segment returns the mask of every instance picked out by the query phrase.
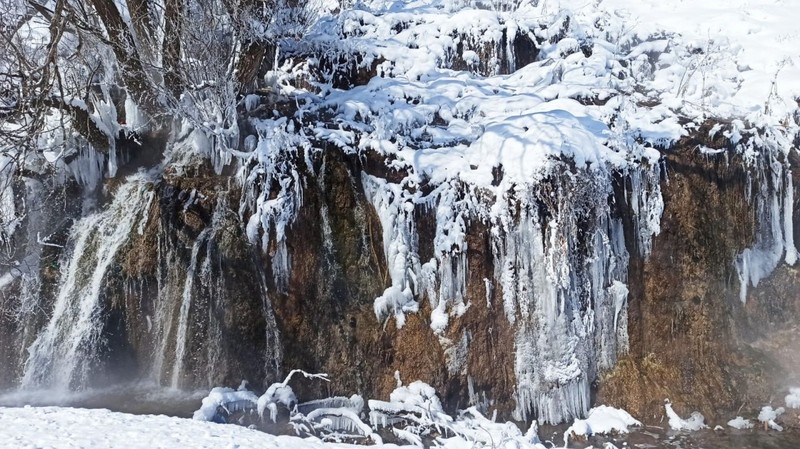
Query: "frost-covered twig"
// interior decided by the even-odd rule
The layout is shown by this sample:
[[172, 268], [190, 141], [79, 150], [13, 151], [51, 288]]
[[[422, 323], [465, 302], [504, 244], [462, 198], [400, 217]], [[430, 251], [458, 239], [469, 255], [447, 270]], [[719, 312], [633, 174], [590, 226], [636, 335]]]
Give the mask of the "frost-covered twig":
[[295, 374], [302, 374], [305, 378], [310, 379], [319, 379], [330, 383], [330, 379], [328, 378], [328, 374], [324, 373], [309, 373], [303, 370], [297, 369], [293, 369], [286, 377], [281, 384], [283, 387], [287, 386], [291, 379]]

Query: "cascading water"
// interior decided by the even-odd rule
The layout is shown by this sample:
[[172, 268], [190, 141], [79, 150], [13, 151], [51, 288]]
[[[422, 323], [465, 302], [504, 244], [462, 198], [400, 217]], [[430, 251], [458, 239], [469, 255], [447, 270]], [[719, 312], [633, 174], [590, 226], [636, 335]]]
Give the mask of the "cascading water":
[[[226, 267], [221, 243], [230, 232], [231, 221], [235, 216], [229, 205], [227, 192], [217, 192], [216, 201], [210, 221], [193, 240], [190, 251], [182, 256], [181, 242], [160, 234], [159, 251], [158, 290], [155, 330], [156, 342], [150, 374], [158, 383], [174, 388], [183, 388], [197, 383], [211, 385], [219, 383], [224, 376], [225, 366], [231, 362], [225, 346], [232, 337], [227, 333], [225, 321], [237, 305], [233, 300], [237, 289], [226, 281], [230, 268]], [[252, 281], [263, 300], [261, 313], [266, 324], [264, 355], [266, 376], [278, 375], [280, 369], [281, 349], [274, 315], [268, 299], [263, 274], [253, 260], [258, 278]], [[191, 198], [199, 194], [193, 191]], [[186, 204], [191, 205], [192, 198]]]
[[[30, 334], [28, 352], [19, 384], [22, 389], [31, 390], [44, 388], [63, 391], [94, 386], [104, 370], [107, 354], [114, 359], [134, 357], [138, 372], [125, 373], [130, 377], [174, 388], [214, 385], [232, 376], [244, 375], [231, 364], [244, 363], [261, 378], [271, 379], [281, 372], [281, 348], [277, 327], [270, 302], [266, 295], [266, 281], [257, 259], [247, 248], [244, 232], [236, 227], [238, 218], [229, 205], [229, 191], [217, 191], [211, 199], [195, 190], [185, 192], [154, 185], [155, 181], [145, 174], [128, 177], [118, 188], [109, 204], [76, 222], [71, 229], [61, 260], [59, 281], [51, 300], [31, 282], [22, 284], [20, 326]], [[263, 339], [254, 345], [247, 360], [239, 360], [241, 352], [236, 341], [241, 339], [241, 321], [251, 322], [254, 329], [264, 329]], [[183, 218], [202, 216], [201, 202], [211, 200], [213, 208], [208, 220], [193, 231], [183, 225]], [[36, 326], [35, 313], [23, 313], [29, 308], [39, 310], [52, 304], [52, 313], [43, 325]], [[153, 268], [130, 268], [130, 263], [139, 263], [139, 251], [153, 251], [154, 264], [144, 264]], [[248, 286], [233, 286], [230, 280], [250, 274]], [[114, 335], [105, 332], [115, 326], [124, 326], [124, 334]], [[158, 213], [151, 211], [158, 195], [160, 208]], [[237, 310], [247, 310], [251, 317], [236, 316]], [[263, 358], [265, 365], [252, 364], [254, 357]]]
[[88, 216], [74, 224], [70, 237], [71, 244], [63, 261], [57, 295], [49, 321], [31, 346], [21, 382], [22, 388], [50, 387], [64, 389], [85, 384], [102, 342], [105, 277], [119, 250], [127, 241], [132, 232], [142, 233], [149, 207], [154, 196], [149, 179], [143, 175], [135, 175], [120, 186], [111, 203], [101, 211]]
[[184, 288], [182, 294], [179, 312], [178, 323], [175, 346], [175, 358], [172, 371], [171, 386], [177, 389], [180, 385], [180, 380], [183, 373], [184, 360], [186, 356], [187, 338], [189, 322], [189, 314], [192, 303], [194, 282], [197, 275], [197, 267], [200, 251], [208, 244], [209, 236], [214, 228], [210, 227], [203, 230], [194, 243], [191, 254], [190, 264], [186, 274]]
[[32, 342], [35, 338], [35, 330], [32, 325], [34, 315], [39, 311], [40, 294], [42, 285], [39, 273], [41, 269], [43, 246], [40, 242], [46, 234], [47, 224], [40, 201], [44, 192], [44, 186], [40, 181], [32, 179], [25, 179], [26, 201], [28, 205], [33, 205], [28, 212], [28, 219], [25, 257], [20, 265], [21, 286], [18, 303], [15, 313], [15, 317], [17, 321], [24, 324], [22, 331], [18, 336], [18, 343], [20, 351], [24, 351]]

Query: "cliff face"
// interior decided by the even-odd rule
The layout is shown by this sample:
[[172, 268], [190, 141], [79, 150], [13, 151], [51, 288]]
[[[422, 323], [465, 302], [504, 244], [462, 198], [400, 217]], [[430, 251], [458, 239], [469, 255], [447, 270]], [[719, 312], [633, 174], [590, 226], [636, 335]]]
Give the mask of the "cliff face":
[[[796, 371], [785, 363], [793, 358], [780, 353], [774, 341], [783, 332], [789, 332], [797, 318], [797, 280], [791, 267], [782, 265], [756, 288], [747, 292], [746, 303], [740, 301], [741, 287], [734, 260], [755, 240], [758, 224], [755, 197], [747, 185], [753, 175], [740, 158], [718, 155], [709, 157], [696, 151], [697, 140], [687, 139], [666, 156], [667, 177], [662, 188], [665, 203], [661, 233], [654, 240], [651, 257], [631, 263], [630, 353], [612, 370], [600, 377], [598, 401], [620, 405], [638, 416], [656, 418], [662, 415], [663, 399], [670, 398], [684, 414], [697, 409], [712, 419], [721, 419], [740, 407], [756, 407], [773, 396], [775, 391], [787, 387], [787, 376], [795, 376]], [[762, 338], [774, 344], [757, 343]]]
[[[291, 268], [284, 286], [275, 277], [275, 241], [264, 251], [248, 242], [242, 220], [234, 208], [240, 193], [227, 179], [204, 169], [142, 183], [142, 194], [153, 195], [102, 276], [97, 325], [100, 338], [86, 360], [89, 380], [76, 373], [65, 382], [73, 387], [143, 379], [185, 388], [235, 384], [244, 377], [255, 384], [274, 380], [282, 367], [329, 373], [331, 384], [305, 383], [296, 387], [300, 395], [308, 398], [357, 392], [367, 397], [386, 397], [396, 384], [395, 371], [405, 380], [422, 380], [434, 386], [450, 409], [481, 403], [510, 415], [519, 409], [519, 339], [526, 320], [517, 310], [515, 320], [509, 319], [503, 298], [505, 285], [497, 276], [498, 258], [492, 223], [479, 216], [470, 217], [465, 227], [464, 311], [450, 312], [447, 327], [441, 332], [432, 327], [434, 300], [420, 293], [419, 311], [405, 314], [402, 328], [392, 316], [377, 318], [373, 302], [391, 283], [379, 213], [365, 194], [364, 175], [392, 177], [392, 171], [333, 150], [300, 161], [303, 203], [285, 237]], [[736, 157], [700, 155], [687, 143], [667, 152], [660, 185], [665, 205], [660, 232], [646, 258], [637, 247], [636, 215], [630, 206], [631, 177], [620, 173], [608, 198], [621, 222], [630, 257], [627, 270], [627, 353], [621, 346], [619, 363], [594, 364], [596, 401], [621, 406], [642, 417], [659, 418], [664, 397], [687, 410], [700, 410], [713, 419], [746, 404], [757, 406], [780, 388], [794, 362], [779, 339], [789, 341], [798, 310], [795, 270], [785, 266], [747, 293], [747, 303], [740, 302], [740, 285], [734, 261], [755, 238], [757, 224], [752, 193], [747, 191], [748, 167]], [[48, 329], [43, 315], [31, 320], [9, 320], [4, 337], [9, 380], [27, 376], [17, 337]], [[432, 207], [416, 206], [411, 214], [420, 260], [435, 259], [436, 213]], [[65, 287], [52, 266], [42, 269], [41, 306], [51, 314]], [[66, 252], [46, 257], [63, 265], [96, 261], [90, 255], [77, 257], [68, 244]], [[577, 228], [575, 252], [589, 244], [590, 222]], [[554, 216], [553, 203], [539, 202], [536, 213]], [[584, 343], [602, 346], [600, 334]], [[53, 351], [54, 363], [67, 352]], [[601, 310], [586, 302], [583, 310]]]
[[[494, 269], [487, 226], [476, 219], [467, 228], [468, 253], [466, 263], [469, 268], [465, 301], [471, 305], [465, 314], [451, 322], [445, 334], [436, 335], [430, 325], [431, 303], [422, 302], [419, 313], [408, 314], [401, 329], [392, 317], [377, 319], [373, 302], [391, 283], [383, 242], [383, 230], [375, 209], [365, 196], [362, 183], [365, 167], [360, 160], [335, 151], [323, 154], [318, 162], [319, 175], [309, 177], [304, 192], [303, 206], [287, 237], [292, 261], [291, 277], [285, 294], [272, 291], [269, 296], [275, 308], [284, 349], [283, 366], [328, 373], [333, 381], [322, 390], [313, 391], [313, 384], [297, 387], [310, 398], [333, 393], [363, 392], [366, 397], [387, 397], [397, 384], [395, 372], [407, 381], [420, 379], [434, 385], [448, 404], [462, 407], [469, 403], [468, 391], [485, 392], [493, 398], [504, 398], [503, 408], [509, 412], [514, 406], [508, 400], [514, 391], [513, 352], [513, 332], [503, 313], [501, 301], [490, 302], [496, 294], [487, 295], [484, 279], [492, 279]], [[432, 258], [436, 222], [433, 210], [419, 205], [413, 212], [413, 223], [419, 235], [419, 257], [425, 260]], [[392, 176], [390, 171], [376, 174]], [[472, 379], [468, 387], [467, 372]]]

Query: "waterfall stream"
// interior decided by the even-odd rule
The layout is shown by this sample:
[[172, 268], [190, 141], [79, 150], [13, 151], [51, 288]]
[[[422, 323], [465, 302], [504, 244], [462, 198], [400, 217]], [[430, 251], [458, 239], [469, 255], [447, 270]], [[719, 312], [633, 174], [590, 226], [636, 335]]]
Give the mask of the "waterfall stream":
[[212, 228], [206, 228], [201, 233], [193, 245], [190, 264], [186, 276], [179, 313], [178, 324], [175, 347], [175, 359], [172, 374], [171, 386], [177, 389], [180, 385], [180, 377], [183, 372], [184, 358], [186, 357], [186, 353], [189, 313], [192, 302], [193, 288], [195, 281], [199, 253], [208, 241], [208, 237], [211, 232]]
[[[38, 331], [33, 318], [19, 317], [25, 331], [32, 333], [19, 384], [25, 391], [40, 390], [70, 391], [96, 387], [110, 361], [133, 359], [133, 371], [122, 373], [124, 377], [176, 389], [212, 386], [226, 379], [246, 375], [239, 370], [251, 369], [258, 377], [270, 379], [280, 371], [281, 348], [276, 322], [266, 291], [263, 271], [249, 252], [243, 232], [236, 229], [237, 214], [229, 208], [228, 191], [219, 191], [209, 199], [194, 190], [185, 192], [167, 189], [166, 198], [177, 198], [177, 202], [167, 202], [152, 180], [144, 175], [134, 175], [121, 184], [107, 205], [73, 223], [62, 255], [57, 285], [50, 298], [47, 292], [30, 292], [25, 287], [24, 307], [53, 308]], [[263, 343], [247, 342], [253, 347], [243, 350], [240, 344], [243, 321], [254, 329], [266, 328]], [[200, 197], [211, 202], [212, 212], [206, 220], [187, 226], [184, 220], [195, 220], [204, 213], [195, 211]], [[252, 277], [247, 285], [233, 286], [231, 279]], [[152, 211], [155, 201], [160, 201], [161, 213]], [[264, 364], [252, 363], [253, 356], [264, 359]], [[129, 268], [130, 262], [151, 268]], [[250, 318], [236, 315], [244, 310]]]
[[56, 299], [50, 319], [31, 346], [21, 382], [22, 388], [48, 387], [65, 389], [86, 383], [102, 339], [105, 277], [119, 250], [127, 241], [132, 231], [142, 233], [147, 217], [147, 211], [154, 196], [148, 178], [136, 175], [120, 186], [109, 206], [76, 222], [70, 235], [71, 244], [62, 263]]

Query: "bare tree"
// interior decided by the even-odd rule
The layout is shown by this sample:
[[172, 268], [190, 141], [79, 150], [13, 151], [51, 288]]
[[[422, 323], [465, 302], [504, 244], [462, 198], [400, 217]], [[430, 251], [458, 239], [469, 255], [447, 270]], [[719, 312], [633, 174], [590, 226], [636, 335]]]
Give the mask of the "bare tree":
[[50, 0], [0, 0], [0, 10], [10, 12], [0, 17], [0, 37], [4, 50], [0, 50], [0, 153], [17, 154], [20, 149], [57, 151], [42, 145], [43, 139], [53, 145], [75, 146], [75, 139], [83, 139], [97, 151], [108, 152], [121, 137], [119, 124], [127, 122], [126, 112], [136, 111], [149, 119], [149, 126], [139, 132], [175, 126], [175, 120], [185, 121], [221, 146], [238, 144], [236, 107], [242, 94], [252, 91], [271, 36], [270, 29], [277, 5], [271, 0]]
[[139, 141], [157, 142], [154, 152], [161, 155], [171, 142], [192, 133], [203, 136], [217, 159], [239, 145], [239, 109], [243, 96], [254, 91], [266, 57], [277, 36], [275, 29], [293, 29], [286, 24], [303, 19], [304, 0], [0, 0], [0, 183], [0, 251], [0, 276], [14, 259], [14, 234], [32, 207], [24, 192], [27, 179], [49, 179], [54, 171], [68, 172], [80, 182], [93, 187], [102, 176], [114, 176], [117, 150], [123, 144], [136, 150]]

